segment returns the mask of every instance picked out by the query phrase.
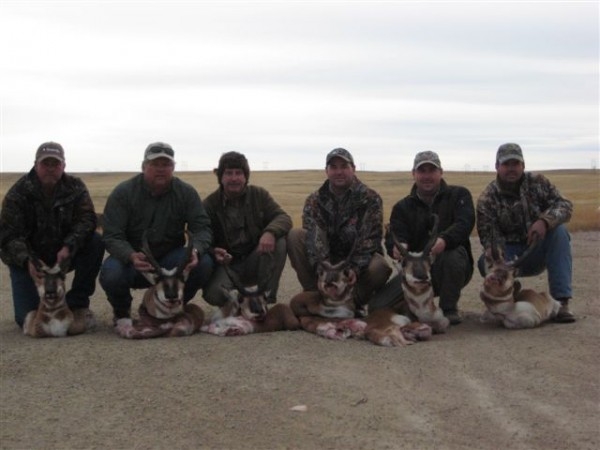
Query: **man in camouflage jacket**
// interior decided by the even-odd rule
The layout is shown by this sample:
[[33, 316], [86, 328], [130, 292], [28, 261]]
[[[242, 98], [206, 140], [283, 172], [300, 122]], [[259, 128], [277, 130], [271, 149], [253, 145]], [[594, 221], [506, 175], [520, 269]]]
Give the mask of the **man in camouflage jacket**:
[[53, 142], [45, 142], [37, 150], [34, 165], [30, 172], [19, 179], [9, 190], [4, 198], [0, 215], [0, 257], [9, 268], [12, 290], [15, 320], [21, 328], [28, 312], [38, 308], [39, 296], [33, 278], [42, 276], [30, 260], [34, 256], [50, 266], [59, 264], [75, 271], [71, 289], [66, 294], [66, 302], [73, 311], [80, 309], [91, 316], [89, 309], [90, 298], [95, 290], [96, 278], [105, 252], [100, 236], [95, 232], [97, 219], [92, 200], [86, 187], [82, 180], [64, 173], [65, 165], [64, 150], [60, 144]]
[[328, 178], [318, 190], [307, 197], [303, 210], [303, 229], [292, 229], [288, 235], [288, 253], [292, 266], [296, 270], [299, 281], [305, 291], [317, 290], [317, 281], [316, 268], [320, 261], [327, 260], [333, 264], [348, 259], [351, 269], [355, 271], [358, 277], [357, 286], [354, 293], [357, 306], [362, 307], [368, 303], [373, 293], [383, 286], [391, 273], [391, 268], [383, 256], [383, 211], [382, 200], [379, 194], [362, 183], [355, 175], [355, 167], [352, 155], [344, 148], [336, 148], [326, 156], [326, 174]]
[[[572, 296], [572, 259], [569, 233], [565, 225], [571, 218], [573, 206], [570, 201], [561, 196], [557, 188], [543, 175], [526, 172], [522, 151], [518, 144], [509, 143], [499, 146], [496, 158], [497, 178], [487, 186], [480, 196], [477, 203], [477, 229], [484, 252], [489, 252], [492, 244], [492, 236], [496, 241], [496, 245], [503, 245], [505, 250], [505, 259], [511, 260], [520, 255], [539, 236], [540, 242], [519, 268], [519, 275], [524, 276], [536, 275], [547, 269], [550, 294], [563, 304], [554, 321], [564, 323], [574, 322], [575, 318], [569, 309], [568, 303]], [[485, 276], [485, 253], [478, 260], [479, 272]]]

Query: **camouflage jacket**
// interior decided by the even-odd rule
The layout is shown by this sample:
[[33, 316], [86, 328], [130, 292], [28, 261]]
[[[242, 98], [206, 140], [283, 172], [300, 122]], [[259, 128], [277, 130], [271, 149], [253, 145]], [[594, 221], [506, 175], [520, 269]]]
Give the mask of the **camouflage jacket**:
[[[416, 184], [412, 187], [410, 195], [397, 202], [393, 207], [390, 219], [390, 230], [400, 243], [408, 243], [408, 249], [415, 252], [422, 251], [429, 240], [432, 223], [431, 219], [433, 212], [439, 216], [438, 234], [446, 243], [446, 250], [452, 250], [461, 246], [467, 250], [469, 260], [473, 263], [470, 241], [470, 234], [475, 225], [475, 214], [472, 196], [467, 188], [460, 186], [448, 185], [445, 180], [441, 180], [440, 188], [431, 206], [421, 200], [418, 196], [416, 190]], [[386, 249], [391, 257], [394, 244], [392, 236], [389, 232], [386, 236]]]
[[543, 175], [525, 172], [521, 180], [518, 192], [503, 187], [501, 181], [497, 178], [487, 186], [480, 196], [477, 203], [477, 229], [482, 246], [487, 249], [491, 243], [492, 230], [494, 230], [498, 244], [501, 245], [506, 242], [515, 243], [524, 243], [527, 239], [527, 230], [538, 219], [544, 220], [551, 229], [570, 220], [573, 207], [570, 201], [562, 197], [556, 187]]
[[0, 257], [5, 264], [24, 267], [29, 256], [29, 248], [39, 257], [48, 264], [54, 264], [58, 252], [63, 246], [67, 246], [73, 255], [90, 239], [96, 228], [97, 218], [92, 200], [86, 186], [80, 178], [64, 174], [58, 184], [54, 198], [50, 201], [44, 198], [41, 185], [33, 168], [29, 173], [20, 178], [8, 191], [3, 201], [0, 216]]
[[[203, 203], [207, 213], [210, 218], [214, 235], [214, 246], [224, 248], [233, 255], [235, 259], [247, 257], [257, 246], [260, 238], [264, 232], [271, 232], [276, 239], [286, 236], [292, 226], [291, 218], [277, 203], [266, 189], [257, 186], [247, 185], [240, 200], [239, 213], [242, 219], [243, 229], [233, 230], [227, 217], [227, 200], [224, 196], [221, 187], [206, 198]], [[236, 233], [239, 235], [234, 237], [232, 233]]]
[[383, 232], [383, 212], [382, 199], [377, 193], [355, 178], [354, 182], [341, 199], [336, 196], [330, 190], [328, 180], [315, 192], [307, 197], [303, 210], [303, 228], [307, 230], [306, 241], [306, 249], [308, 258], [311, 264], [315, 265], [323, 259], [329, 259], [333, 264], [346, 259], [356, 243], [356, 247], [351, 259], [351, 264], [359, 273], [366, 269], [374, 253], [383, 254], [382, 240]]

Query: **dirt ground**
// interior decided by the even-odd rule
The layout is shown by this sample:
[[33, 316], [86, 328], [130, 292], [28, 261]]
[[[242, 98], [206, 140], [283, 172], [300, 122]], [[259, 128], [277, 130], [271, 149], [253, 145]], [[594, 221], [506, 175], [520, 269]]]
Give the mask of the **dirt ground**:
[[[476, 274], [460, 300], [465, 322], [429, 341], [402, 348], [382, 348], [362, 340], [331, 341], [300, 331], [222, 338], [203, 333], [189, 337], [134, 341], [119, 338], [112, 332], [110, 307], [99, 286], [91, 305], [101, 323], [97, 331], [76, 337], [39, 340], [23, 336], [14, 323], [7, 267], [0, 268], [0, 448], [7, 449], [365, 449], [600, 449], [600, 281], [600, 232], [582, 232], [573, 234], [575, 300], [572, 306], [579, 320], [574, 324], [549, 324], [533, 330], [510, 331], [478, 322], [483, 306], [477, 296], [482, 279]], [[281, 284], [280, 301], [287, 302], [300, 288], [288, 263]], [[546, 289], [545, 275], [524, 279], [524, 286]], [[292, 411], [292, 407], [306, 405], [306, 411]], [[474, 253], [479, 255], [479, 245], [474, 241]], [[193, 301], [210, 310], [199, 298]], [[137, 307], [141, 292], [136, 292]]]

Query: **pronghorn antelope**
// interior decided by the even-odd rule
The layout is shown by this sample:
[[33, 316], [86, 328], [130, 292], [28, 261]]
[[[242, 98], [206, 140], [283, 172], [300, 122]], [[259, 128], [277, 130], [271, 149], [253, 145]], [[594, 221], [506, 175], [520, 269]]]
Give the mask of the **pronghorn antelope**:
[[503, 251], [496, 245], [493, 234], [490, 253], [486, 255], [486, 265], [487, 273], [484, 278], [480, 296], [487, 309], [482, 316], [482, 322], [502, 323], [506, 328], [532, 328], [555, 317], [562, 304], [544, 292], [540, 293], [530, 289], [522, 289], [519, 281], [515, 279], [519, 267], [537, 245], [537, 240], [519, 257], [513, 261], [505, 262]]
[[433, 214], [434, 223], [430, 235], [430, 239], [421, 252], [409, 252], [401, 242], [392, 234], [395, 246], [402, 256], [397, 265], [398, 271], [402, 281], [402, 288], [404, 299], [409, 310], [419, 321], [432, 327], [434, 333], [444, 333], [449, 325], [449, 320], [444, 316], [442, 310], [434, 303], [434, 292], [431, 277], [431, 268], [435, 258], [429, 254], [437, 238], [437, 232], [439, 219], [437, 215]]
[[142, 250], [155, 269], [151, 272], [141, 273], [152, 285], [144, 294], [139, 310], [139, 320], [119, 319], [116, 325], [116, 332], [124, 338], [139, 339], [163, 336], [187, 336], [199, 331], [204, 319], [204, 313], [200, 307], [189, 303], [184, 305], [183, 296], [183, 291], [189, 272], [185, 270], [193, 251], [190, 231], [186, 231], [187, 241], [185, 255], [179, 265], [171, 269], [162, 268], [153, 256], [148, 245], [146, 233], [143, 238], [143, 246]]
[[34, 278], [40, 299], [38, 310], [30, 311], [26, 316], [23, 327], [24, 334], [34, 337], [62, 337], [68, 335], [74, 335], [83, 333], [94, 326], [92, 316], [86, 314], [89, 310], [80, 308], [74, 312], [68, 307], [65, 297], [66, 290], [65, 281], [67, 270], [66, 263], [58, 264], [50, 267], [36, 257], [32, 257], [31, 261], [35, 267], [43, 276], [39, 278]]
[[317, 270], [317, 282], [318, 292], [305, 291], [297, 295], [291, 300], [290, 304], [294, 312], [299, 318], [303, 329], [329, 339], [342, 340], [350, 337], [365, 338], [376, 344], [385, 346], [404, 345], [412, 343], [418, 340], [426, 340], [431, 334], [431, 330], [428, 326], [414, 322], [404, 316], [400, 316], [391, 310], [376, 311], [372, 314], [368, 314], [363, 309], [357, 308], [354, 298], [354, 290], [357, 280], [357, 276], [350, 266], [350, 262], [357, 245], [357, 242], [346, 259], [336, 264], [332, 264], [326, 260], [319, 262]]
[[221, 336], [233, 336], [285, 330], [294, 330], [299, 328], [300, 324], [289, 306], [284, 304], [277, 304], [270, 308], [267, 307], [267, 295], [266, 286], [257, 285], [246, 287], [235, 272], [225, 263], [223, 267], [234, 286], [234, 289], [222, 288], [229, 301], [214, 313], [209, 323], [202, 327], [202, 331]]
[[348, 258], [334, 265], [327, 260], [319, 261], [317, 269], [317, 280], [318, 292], [312, 291], [306, 291], [298, 294], [291, 300], [290, 305], [294, 313], [300, 320], [301, 326], [305, 330], [330, 339], [340, 340], [353, 336], [362, 337], [366, 325], [366, 321], [355, 318], [357, 310], [354, 299], [354, 289], [357, 279], [356, 273], [349, 266], [351, 254]]

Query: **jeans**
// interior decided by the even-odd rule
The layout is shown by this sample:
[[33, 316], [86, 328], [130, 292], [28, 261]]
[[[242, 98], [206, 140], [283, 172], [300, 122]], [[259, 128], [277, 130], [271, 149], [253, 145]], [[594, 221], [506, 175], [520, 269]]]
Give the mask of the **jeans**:
[[[570, 236], [565, 225], [561, 225], [548, 231], [544, 239], [521, 264], [518, 269], [518, 276], [524, 277], [538, 275], [546, 269], [548, 273], [548, 283], [551, 296], [556, 299], [570, 299], [572, 295], [572, 258], [570, 240]], [[521, 255], [527, 249], [527, 244], [518, 244], [506, 243], [505, 248], [505, 260], [510, 261]], [[478, 268], [481, 275], [485, 277], [485, 253], [478, 259]]]
[[[130, 289], [143, 289], [151, 286], [149, 281], [129, 263], [125, 264], [110, 255], [103, 263], [100, 273], [99, 281], [107, 296], [108, 300], [112, 307], [116, 318], [129, 317], [132, 300]], [[207, 254], [203, 254], [199, 259], [197, 266], [190, 272], [184, 288], [184, 303], [189, 302], [196, 294], [199, 289], [205, 286], [212, 273], [214, 264], [212, 258]], [[157, 261], [161, 267], [168, 269], [176, 267], [185, 256], [186, 249], [182, 247], [171, 251]]]
[[[96, 280], [104, 255], [104, 245], [99, 234], [94, 233], [89, 242], [76, 253], [71, 263], [70, 270], [75, 271], [71, 287], [66, 293], [66, 303], [72, 309], [89, 308], [90, 298], [94, 293], [96, 285]], [[39, 295], [36, 286], [27, 269], [21, 267], [9, 265], [9, 270], [12, 288], [15, 322], [22, 328], [27, 313], [37, 309], [39, 305]]]
[[[268, 303], [276, 303], [280, 278], [287, 259], [286, 238], [282, 237], [276, 240], [276, 246], [273, 254], [260, 254], [255, 250], [247, 256], [247, 258], [239, 262], [233, 261], [230, 267], [239, 277], [241, 282], [247, 287], [255, 285], [264, 286], [265, 291]], [[230, 289], [234, 288], [233, 283], [222, 266], [218, 265], [214, 271], [209, 283], [203, 291], [203, 296], [206, 302], [214, 306], [222, 306], [228, 301], [223, 289]]]

